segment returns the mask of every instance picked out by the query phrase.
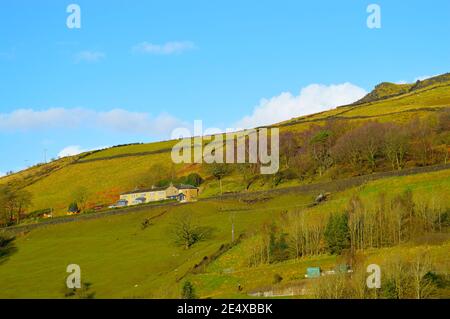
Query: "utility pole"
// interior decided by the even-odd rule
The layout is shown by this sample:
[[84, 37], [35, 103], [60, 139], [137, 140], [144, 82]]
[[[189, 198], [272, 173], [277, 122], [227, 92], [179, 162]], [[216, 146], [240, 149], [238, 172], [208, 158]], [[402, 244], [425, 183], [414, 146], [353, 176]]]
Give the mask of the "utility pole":
[[232, 227], [232, 242], [234, 242], [235, 232], [234, 226], [234, 222], [233, 220]]
[[234, 242], [235, 238], [235, 213], [233, 212], [231, 213], [230, 214], [231, 230], [231, 241]]

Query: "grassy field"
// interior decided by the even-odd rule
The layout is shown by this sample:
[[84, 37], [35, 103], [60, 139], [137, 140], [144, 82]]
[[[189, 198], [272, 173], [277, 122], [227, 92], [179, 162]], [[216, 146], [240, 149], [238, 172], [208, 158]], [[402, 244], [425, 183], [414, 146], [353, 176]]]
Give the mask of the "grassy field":
[[164, 141], [160, 142], [139, 144], [120, 146], [110, 148], [96, 152], [90, 155], [84, 157], [81, 161], [105, 158], [117, 156], [117, 155], [130, 154], [130, 155], [135, 154], [153, 152], [157, 152], [163, 150], [171, 149], [176, 142], [177, 141]]
[[[69, 204], [74, 200], [73, 195], [81, 186], [89, 190], [88, 200], [92, 205], [99, 204], [109, 205], [116, 201], [120, 193], [135, 188], [140, 178], [149, 172], [153, 165], [158, 164], [168, 168], [171, 162], [170, 155], [170, 149], [177, 141], [163, 141], [161, 142], [121, 146], [61, 159], [26, 170], [0, 179], [0, 184], [11, 183], [19, 188], [24, 188], [32, 193], [32, 206], [29, 211], [49, 208], [53, 208], [56, 215], [64, 214]], [[430, 114], [443, 107], [450, 105], [450, 93], [448, 77], [442, 76], [442, 81], [438, 82], [434, 81], [425, 82], [415, 90], [401, 95], [357, 105], [344, 106], [332, 110], [298, 118], [280, 124], [281, 131], [304, 131], [313, 124], [323, 124], [325, 120], [332, 118], [345, 118], [354, 121], [360, 121], [361, 117], [365, 119], [377, 119], [381, 121], [394, 121], [403, 122], [414, 116], [422, 116]], [[201, 196], [206, 197], [220, 194], [218, 182], [209, 177], [200, 165], [175, 165], [176, 175], [180, 176], [187, 175], [192, 172], [199, 172], [207, 179], [201, 190]], [[244, 187], [239, 174], [235, 173], [224, 180], [224, 191], [229, 192], [243, 191]], [[407, 87], [403, 85], [398, 88], [388, 85], [385, 92], [379, 93], [382, 97], [396, 91], [403, 92]], [[250, 190], [270, 189], [271, 185], [256, 183], [251, 186]], [[278, 187], [285, 187], [300, 184], [293, 180], [286, 183], [282, 182]]]
[[[180, 206], [151, 208], [142, 212], [42, 227], [17, 237], [14, 243], [17, 250], [5, 259], [0, 260], [0, 298], [63, 298], [66, 265], [77, 264], [81, 267], [83, 281], [91, 283], [96, 298], [178, 298], [182, 281], [188, 279], [193, 282], [200, 297], [247, 297], [249, 292], [272, 285], [274, 273], [282, 275], [284, 284], [301, 282], [307, 266], [334, 267], [336, 256], [323, 255], [254, 267], [246, 266], [247, 254], [252, 245], [252, 237], [244, 237], [240, 243], [224, 253], [211, 263], [200, 273], [193, 273], [189, 271], [206, 256], [210, 256], [217, 252], [222, 244], [231, 243], [231, 214], [235, 215], [236, 235], [252, 232], [263, 223], [271, 221], [284, 211], [302, 209], [305, 214], [315, 215], [338, 211], [343, 208], [350, 197], [356, 192], [367, 202], [383, 190], [391, 197], [408, 189], [412, 190], [416, 200], [429, 200], [438, 196], [442, 205], [449, 205], [450, 169], [438, 172], [378, 180], [334, 194], [328, 202], [311, 208], [307, 207], [314, 199], [315, 193], [292, 193], [271, 197], [251, 203], [235, 199], [201, 201]], [[172, 233], [173, 225], [183, 214], [192, 214], [197, 224], [212, 228], [212, 236], [187, 250], [174, 244]], [[439, 257], [439, 266], [448, 272], [448, 240], [434, 245], [431, 250]], [[397, 251], [407, 252], [414, 247], [373, 250], [367, 254], [374, 260]], [[143, 230], [141, 226], [144, 219], [153, 217], [152, 225]], [[237, 290], [237, 285], [241, 285], [242, 291]]]

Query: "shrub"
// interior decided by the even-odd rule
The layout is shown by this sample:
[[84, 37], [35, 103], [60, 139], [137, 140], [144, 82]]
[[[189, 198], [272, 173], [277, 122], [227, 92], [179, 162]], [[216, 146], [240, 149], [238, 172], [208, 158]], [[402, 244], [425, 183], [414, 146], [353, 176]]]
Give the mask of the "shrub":
[[185, 281], [182, 288], [181, 297], [183, 299], [196, 299], [195, 291], [194, 287], [190, 281]]
[[70, 204], [68, 208], [68, 212], [75, 213], [79, 212], [78, 204], [75, 202], [74, 202]]
[[281, 282], [283, 279], [283, 278], [280, 274], [276, 273], [275, 275], [274, 273], [273, 280], [273, 284], [277, 284]]

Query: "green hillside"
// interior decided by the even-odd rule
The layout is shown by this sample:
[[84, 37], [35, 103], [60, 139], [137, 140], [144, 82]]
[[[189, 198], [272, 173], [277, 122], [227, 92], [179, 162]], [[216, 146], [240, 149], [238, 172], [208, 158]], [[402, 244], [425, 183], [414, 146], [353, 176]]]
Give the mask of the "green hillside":
[[[96, 298], [158, 298], [163, 297], [178, 298], [183, 281], [189, 280], [194, 283], [199, 297], [234, 297], [245, 298], [253, 291], [273, 286], [274, 273], [283, 276], [282, 285], [311, 284], [303, 279], [306, 267], [319, 265], [324, 268], [333, 268], [338, 257], [324, 253], [286, 261], [249, 266], [248, 261], [259, 235], [258, 230], [265, 223], [279, 222], [283, 214], [300, 211], [314, 222], [345, 207], [352, 196], [357, 192], [365, 203], [373, 203], [382, 191], [392, 198], [408, 189], [412, 190], [417, 206], [431, 203], [443, 211], [449, 207], [450, 168], [439, 172], [383, 179], [355, 188], [351, 187], [340, 192], [333, 193], [331, 199], [322, 205], [309, 207], [316, 192], [290, 193], [276, 196], [266, 195], [246, 198], [252, 200], [234, 199], [203, 201], [182, 206], [150, 209], [140, 212], [91, 220], [82, 220], [61, 225], [45, 226], [17, 237], [13, 243], [15, 250], [0, 259], [0, 298], [64, 298], [65, 267], [72, 263], [79, 264], [85, 281], [91, 283]], [[413, 254], [419, 248], [427, 249], [438, 258], [435, 266], [438, 273], [448, 271], [448, 250], [450, 243], [448, 233], [424, 237], [416, 245], [406, 242], [400, 247], [386, 247], [381, 250], [369, 249], [366, 253], [369, 260], [383, 260], [392, 253]], [[213, 229], [211, 235], [188, 250], [175, 244], [171, 234], [174, 224], [185, 214], [193, 214], [196, 224]], [[231, 215], [234, 219], [236, 238], [242, 238], [230, 249], [221, 249], [221, 245], [229, 245], [231, 240]], [[151, 219], [151, 225], [143, 230], [141, 224], [147, 218]], [[204, 260], [206, 255], [212, 260], [201, 267], [194, 268]], [[236, 289], [238, 283], [243, 287], [242, 292]]]
[[433, 77], [422, 81], [418, 80], [416, 83], [410, 84], [396, 84], [388, 82], [383, 82], [376, 86], [374, 90], [358, 101], [354, 104], [361, 104], [369, 102], [372, 102], [404, 94], [410, 92], [414, 92], [426, 88], [432, 88], [436, 85], [443, 84], [447, 83], [450, 79], [450, 74], [449, 73]]
[[[449, 260], [450, 188], [449, 148], [450, 142], [450, 75], [445, 75], [402, 86], [383, 82], [359, 102], [272, 125], [280, 128], [280, 170], [274, 175], [260, 175], [258, 164], [215, 165], [207, 164], [172, 164], [170, 151], [177, 141], [128, 144], [60, 159], [0, 178], [0, 226], [0, 262], [0, 298], [179, 298], [184, 283], [192, 284], [197, 298], [246, 298], [263, 296], [292, 298], [446, 298], [450, 296]], [[193, 172], [201, 177], [199, 201], [182, 204], [173, 202], [128, 208], [107, 209], [124, 191], [183, 181]], [[366, 264], [377, 263], [383, 268], [383, 288], [376, 293], [365, 288]], [[84, 289], [73, 294], [65, 288], [66, 268], [70, 263], [81, 266]], [[318, 279], [304, 279], [307, 267], [319, 267], [329, 274]], [[73, 217], [64, 216], [70, 203], [84, 204], [80, 215]], [[47, 209], [53, 210], [54, 218], [41, 219], [38, 212]], [[331, 272], [343, 265], [350, 267], [352, 273]], [[220, 180], [213, 171], [218, 168], [224, 171]]]
[[[218, 183], [211, 178], [203, 165], [171, 165], [170, 150], [176, 141], [156, 142], [158, 143], [124, 145], [61, 159], [26, 170], [0, 179], [0, 184], [10, 184], [17, 188], [24, 188], [32, 194], [33, 201], [29, 211], [49, 208], [53, 208], [57, 214], [63, 214], [69, 203], [74, 200], [73, 195], [81, 186], [89, 189], [89, 201], [91, 205], [108, 205], [114, 202], [121, 192], [133, 189], [141, 183], [142, 176], [149, 173], [154, 166], [166, 171], [170, 170], [177, 176], [184, 176], [192, 172], [198, 172], [207, 181], [200, 187], [204, 196], [219, 194]], [[388, 85], [403, 94], [375, 101], [370, 97], [371, 102], [340, 107], [332, 110], [295, 119], [279, 124], [281, 132], [303, 132], [314, 126], [319, 126], [331, 121], [340, 122], [345, 126], [370, 120], [386, 122], [406, 123], [415, 117], [424, 118], [437, 115], [450, 104], [450, 82], [448, 74], [413, 84], [415, 90], [404, 90], [405, 85]], [[242, 191], [239, 174], [235, 172], [224, 179], [225, 191]], [[274, 186], [261, 183], [254, 183], [249, 190], [267, 189]], [[296, 180], [280, 182], [276, 187], [292, 186], [303, 182]], [[367, 96], [380, 95], [380, 87], [387, 87], [383, 83]]]

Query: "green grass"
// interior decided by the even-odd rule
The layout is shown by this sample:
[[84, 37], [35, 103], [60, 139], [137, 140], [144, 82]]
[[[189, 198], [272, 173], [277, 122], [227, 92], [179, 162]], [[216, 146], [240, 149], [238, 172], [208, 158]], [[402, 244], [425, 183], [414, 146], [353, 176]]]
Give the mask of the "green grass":
[[[441, 202], [448, 206], [450, 202], [445, 191], [450, 185], [450, 169], [440, 172], [385, 179], [371, 182], [363, 186], [332, 194], [331, 200], [313, 208], [307, 208], [315, 193], [276, 195], [267, 201], [250, 204], [234, 199], [203, 201], [175, 207], [157, 207], [140, 212], [42, 227], [20, 236], [14, 241], [18, 251], [0, 262], [0, 298], [62, 298], [67, 265], [72, 263], [81, 265], [83, 279], [91, 284], [97, 298], [145, 298], [178, 297], [184, 275], [205, 256], [212, 256], [222, 244], [230, 243], [230, 214], [235, 213], [236, 234], [256, 231], [261, 224], [275, 219], [282, 211], [300, 209], [312, 216], [336, 211], [343, 207], [355, 191], [359, 192], [364, 201], [373, 198], [381, 191], [387, 191], [390, 197], [410, 187], [420, 198], [431, 198], [439, 193]], [[247, 297], [247, 291], [272, 285], [274, 273], [281, 274], [286, 283], [300, 281], [307, 266], [333, 267], [335, 256], [324, 255], [251, 268], [247, 266], [247, 255], [253, 240], [249, 237], [222, 255], [208, 266], [204, 274], [188, 274], [186, 278], [193, 281], [201, 297]], [[214, 228], [212, 237], [187, 250], [173, 244], [170, 233], [171, 225], [185, 212], [191, 212], [197, 224]], [[163, 214], [152, 220], [153, 225], [142, 231], [141, 223], [146, 218]], [[245, 289], [241, 292], [237, 291], [237, 283]], [[372, 252], [373, 258], [378, 256], [377, 252]], [[438, 253], [442, 257], [441, 245]]]
[[[273, 220], [283, 211], [300, 210], [313, 217], [344, 210], [350, 197], [356, 193], [367, 203], [374, 202], [382, 191], [390, 198], [411, 188], [416, 202], [429, 201], [449, 208], [450, 170], [382, 179], [332, 194], [328, 201], [315, 207], [308, 208], [317, 193], [293, 193], [273, 195], [248, 195], [257, 198], [268, 196], [268, 200], [248, 204], [237, 199], [211, 200], [173, 207], [149, 207], [139, 212], [42, 227], [16, 238], [17, 251], [7, 259], [0, 262], [0, 298], [62, 298], [67, 265], [73, 263], [81, 265], [83, 280], [92, 283], [97, 298], [178, 297], [183, 276], [192, 281], [201, 297], [247, 297], [248, 291], [271, 286], [275, 272], [283, 276], [283, 284], [295, 283], [302, 280], [306, 267], [319, 265], [330, 268], [336, 261], [334, 256], [324, 255], [249, 268], [246, 257], [252, 245], [252, 238], [248, 237], [207, 266], [204, 273], [194, 274], [189, 272], [196, 263], [218, 251], [220, 246], [230, 242], [230, 214], [236, 214], [236, 234], [257, 231], [262, 223]], [[120, 193], [135, 188], [139, 180], [154, 164], [171, 165], [170, 152], [159, 152], [169, 149], [176, 141], [160, 142], [116, 147], [85, 155], [65, 158], [1, 178], [0, 183], [10, 183], [19, 188], [24, 187], [33, 194], [31, 211], [52, 207], [57, 215], [64, 214], [76, 190], [82, 186], [89, 190], [89, 203], [110, 204], [117, 200]], [[432, 82], [430, 85], [402, 95], [355, 106], [347, 106], [285, 122], [281, 130], [303, 131], [314, 124], [321, 124], [328, 118], [341, 117], [360, 121], [359, 117], [403, 122], [414, 116], [423, 116], [450, 104], [449, 83]], [[171, 224], [186, 211], [192, 212], [197, 223], [214, 228], [213, 236], [187, 251], [174, 245], [170, 234]], [[367, 252], [376, 261], [390, 254], [406, 253], [415, 250], [415, 246], [405, 246]], [[243, 192], [244, 188], [240, 175], [235, 173], [223, 180], [224, 192]], [[201, 188], [201, 198], [219, 195], [218, 181], [208, 178]], [[448, 244], [439, 244], [432, 249], [444, 270], [448, 270]], [[177, 176], [198, 172], [204, 177], [208, 177], [201, 165], [175, 165]], [[250, 191], [271, 190], [271, 185], [259, 180], [251, 186]], [[143, 231], [140, 224], [146, 218], [163, 214], [154, 219], [152, 225]], [[300, 184], [299, 180], [281, 184], [278, 188]], [[236, 289], [238, 283], [245, 289], [241, 292]], [[382, 94], [391, 95], [392, 87]]]
[[139, 153], [154, 152], [163, 151], [171, 148], [177, 141], [164, 141], [152, 143], [129, 145], [108, 148], [94, 153], [83, 158], [81, 161], [97, 159], [113, 157], [118, 155], [129, 154], [135, 154]]
[[[110, 205], [117, 200], [121, 192], [128, 191], [135, 188], [141, 177], [146, 174], [153, 165], [160, 164], [167, 167], [171, 164], [170, 152], [163, 151], [170, 149], [177, 141], [163, 141], [161, 142], [131, 145], [110, 148], [89, 154], [66, 158], [47, 164], [29, 169], [7, 177], [0, 178], [0, 183], [11, 183], [19, 188], [24, 187], [32, 193], [32, 206], [29, 211], [54, 207], [56, 216], [64, 214], [70, 202], [74, 200], [74, 192], [82, 186], [89, 190], [89, 203]], [[287, 126], [281, 126], [281, 131], [304, 131], [313, 124], [322, 124], [325, 119], [337, 116], [360, 121], [359, 116], [366, 116], [383, 121], [398, 121], [403, 122], [416, 115], [421, 116], [432, 113], [434, 109], [450, 105], [450, 92], [449, 81], [446, 76], [424, 83], [422, 87], [405, 94], [382, 100], [355, 106], [346, 106], [284, 122], [294, 124]], [[187, 175], [192, 172], [198, 172], [208, 180], [201, 188], [201, 197], [215, 196], [220, 193], [217, 181], [209, 178], [201, 165], [188, 164], [184, 165], [180, 164], [175, 167], [178, 176]], [[237, 172], [224, 180], [224, 191], [229, 192], [238, 192], [244, 189], [242, 181]], [[258, 182], [250, 186], [252, 191], [270, 189], [271, 185]], [[291, 181], [287, 184], [283, 183], [280, 187], [299, 184], [299, 181]], [[317, 122], [307, 122], [312, 120]]]
[[[191, 250], [187, 251], [173, 244], [170, 238], [171, 224], [188, 209], [184, 206], [172, 208], [159, 208], [140, 213], [122, 216], [106, 217], [96, 220], [82, 221], [60, 225], [43, 227], [17, 239], [18, 252], [0, 266], [0, 297], [28, 297], [39, 298], [48, 297], [55, 298], [62, 297], [61, 292], [66, 274], [65, 267], [72, 262], [81, 265], [84, 280], [92, 283], [98, 297], [151, 297], [159, 296], [177, 297], [178, 289], [167, 289], [160, 286], [162, 282], [176, 286], [176, 279], [184, 273], [204, 256], [211, 254], [218, 249], [221, 244], [229, 241], [229, 215], [218, 213], [218, 203], [196, 203], [188, 208], [195, 216], [196, 223], [214, 227], [213, 239], [198, 244]], [[241, 214], [237, 212], [237, 232], [242, 231], [257, 220], [265, 218], [268, 213], [246, 212]], [[159, 214], [166, 210], [166, 214], [154, 220], [153, 225], [144, 230], [139, 229], [144, 219]]]

